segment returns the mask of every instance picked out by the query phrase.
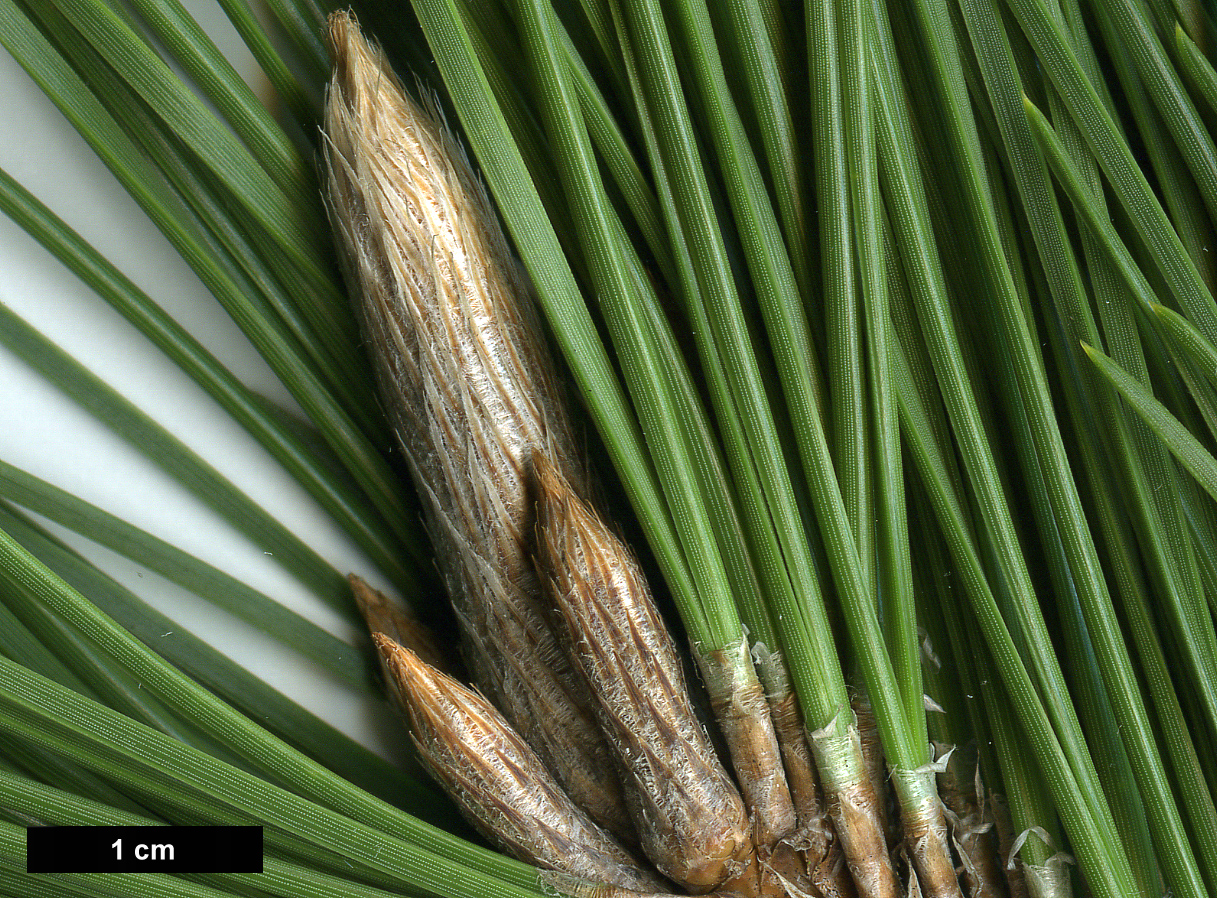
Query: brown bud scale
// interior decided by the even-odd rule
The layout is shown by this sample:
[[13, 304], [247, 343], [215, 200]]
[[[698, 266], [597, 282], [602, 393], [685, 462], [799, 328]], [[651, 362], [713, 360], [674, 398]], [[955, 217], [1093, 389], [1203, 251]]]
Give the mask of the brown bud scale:
[[739, 643], [714, 652], [695, 652], [716, 720], [723, 733], [731, 755], [731, 762], [753, 821], [757, 846], [772, 846], [793, 833], [798, 823], [767, 699], [757, 676], [745, 639], [741, 637]]
[[356, 575], [350, 573], [348, 580], [360, 611], [370, 634], [382, 633], [397, 643], [407, 648], [429, 665], [451, 675], [453, 671], [433, 632], [384, 594]]

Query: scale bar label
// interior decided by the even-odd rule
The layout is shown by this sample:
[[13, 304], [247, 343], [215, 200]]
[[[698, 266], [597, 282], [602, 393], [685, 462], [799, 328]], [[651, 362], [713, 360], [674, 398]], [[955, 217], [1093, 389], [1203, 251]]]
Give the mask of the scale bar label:
[[263, 829], [257, 826], [45, 826], [27, 828], [26, 870], [30, 873], [162, 872], [167, 873], [261, 873], [263, 869]]

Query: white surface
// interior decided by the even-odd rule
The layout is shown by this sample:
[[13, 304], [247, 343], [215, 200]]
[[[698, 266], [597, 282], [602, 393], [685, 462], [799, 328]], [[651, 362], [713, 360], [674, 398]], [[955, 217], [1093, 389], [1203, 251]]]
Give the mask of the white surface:
[[[354, 570], [377, 579], [368, 562], [289, 476], [165, 357], [6, 217], [0, 216], [0, 300], [106, 379], [311, 544], [341, 571]], [[0, 348], [0, 458], [52, 482], [188, 550], [297, 609], [345, 638], [353, 635], [274, 563], [118, 438]], [[283, 403], [291, 403], [285, 391], [232, 322], [59, 113], [7, 53], [0, 49], [0, 108], [5, 109], [8, 127], [0, 131], [0, 165], [149, 293], [251, 387]], [[89, 553], [151, 603], [336, 725], [388, 755], [393, 753], [383, 707], [328, 684], [313, 667], [240, 622], [105, 552]], [[205, 0], [186, 0], [245, 75], [257, 70], [219, 10]]]

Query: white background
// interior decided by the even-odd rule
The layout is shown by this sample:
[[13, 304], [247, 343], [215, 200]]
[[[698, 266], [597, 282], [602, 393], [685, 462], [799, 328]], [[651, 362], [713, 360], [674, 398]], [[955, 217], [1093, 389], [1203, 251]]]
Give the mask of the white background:
[[[7, 218], [0, 216], [0, 300], [117, 388], [312, 545], [340, 571], [357, 571], [377, 583], [377, 572], [288, 475], [166, 358]], [[309, 595], [274, 563], [126, 444], [0, 348], [0, 458], [56, 484], [197, 555], [294, 608], [347, 640], [360, 638]], [[66, 121], [7, 53], [0, 47], [0, 108], [5, 110], [6, 128], [0, 130], [0, 166], [38, 197], [149, 294], [251, 387], [292, 408], [288, 395], [231, 321]], [[81, 541], [74, 542], [152, 604], [340, 728], [386, 755], [397, 754], [403, 733], [381, 702], [360, 698], [326, 680], [324, 673], [238, 620], [186, 594], [157, 577]], [[268, 93], [251, 58], [219, 10], [206, 0], [185, 1], [262, 97]]]

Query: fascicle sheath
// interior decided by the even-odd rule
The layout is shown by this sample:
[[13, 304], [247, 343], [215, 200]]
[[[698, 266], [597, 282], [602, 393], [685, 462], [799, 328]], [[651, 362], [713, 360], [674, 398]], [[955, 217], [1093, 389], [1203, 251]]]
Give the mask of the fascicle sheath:
[[624, 772], [628, 801], [646, 855], [664, 875], [694, 894], [706, 893], [735, 880], [755, 877], [755, 851], [745, 806], [694, 714], [677, 650], [656, 608], [640, 568], [630, 552], [551, 464], [541, 457], [534, 462], [537, 474], [539, 565], [547, 574], [570, 649], [591, 687], [600, 720]]
[[876, 796], [878, 811], [881, 817], [889, 849], [898, 844], [900, 837], [899, 822], [889, 813], [887, 764], [875, 712], [868, 696], [862, 688], [851, 692], [851, 704], [861, 745], [863, 758], [872, 790]]
[[787, 669], [780, 655], [758, 642], [752, 646], [751, 653], [759, 675], [766, 688], [769, 707], [796, 813], [797, 829], [783, 840], [801, 853], [813, 889], [825, 898], [851, 898], [855, 893], [852, 879], [831, 819], [826, 810], [800, 707]]
[[988, 807], [994, 822], [999, 850], [999, 857], [1011, 898], [1031, 898], [1024, 878], [1022, 861], [1013, 850], [1016, 837], [1009, 807], [1006, 798], [1002, 795], [990, 792], [988, 796]]
[[802, 714], [787, 668], [781, 655], [760, 643], [755, 643], [750, 650], [757, 672], [764, 686], [776, 737], [778, 742], [799, 828], [806, 829], [823, 819], [822, 803], [819, 792], [818, 779], [803, 725]]
[[851, 710], [844, 707], [827, 727], [808, 734], [819, 772], [829, 814], [832, 818], [859, 898], [897, 898], [901, 891], [890, 857], [883, 821], [884, 816], [865, 764], [859, 732]]
[[664, 887], [657, 876], [642, 869], [621, 845], [576, 807], [534, 753], [490, 703], [452, 678], [426, 665], [414, 654], [380, 633], [374, 637], [388, 676], [393, 698], [409, 719], [411, 735], [426, 766], [476, 828], [520, 860], [586, 880], [642, 891], [659, 891]]
[[756, 843], [760, 846], [774, 846], [794, 832], [797, 824], [794, 807], [767, 699], [756, 672], [746, 639], [742, 635], [738, 642], [713, 652], [694, 652], [718, 724], [729, 748], [733, 767], [747, 806], [753, 818]]
[[577, 802], [597, 820], [627, 838], [631, 828], [607, 747], [595, 724], [586, 690], [556, 642], [540, 605], [539, 582], [532, 568], [533, 506], [525, 470], [532, 454], [542, 451], [577, 482], [583, 474], [536, 313], [484, 190], [446, 128], [409, 98], [379, 50], [366, 42], [348, 14], [331, 17], [329, 37], [335, 72], [327, 95], [324, 150], [328, 174], [328, 203], [349, 286], [355, 297], [383, 402], [423, 498], [437, 559], [463, 628], [465, 654], [475, 683], [493, 700]]
[[922, 891], [926, 898], [963, 898], [955, 869], [943, 805], [937, 790], [934, 764], [928, 764], [912, 771], [892, 766], [890, 776], [901, 806], [905, 848], [918, 876]]
[[945, 809], [953, 847], [963, 871], [961, 875], [969, 898], [1006, 898], [1007, 888], [1001, 867], [997, 830], [974, 747], [960, 749], [934, 741], [935, 756], [944, 758], [943, 768], [937, 775], [937, 788]]

